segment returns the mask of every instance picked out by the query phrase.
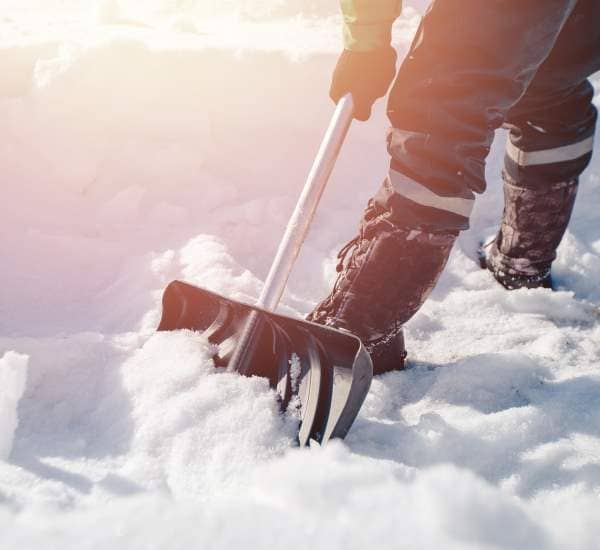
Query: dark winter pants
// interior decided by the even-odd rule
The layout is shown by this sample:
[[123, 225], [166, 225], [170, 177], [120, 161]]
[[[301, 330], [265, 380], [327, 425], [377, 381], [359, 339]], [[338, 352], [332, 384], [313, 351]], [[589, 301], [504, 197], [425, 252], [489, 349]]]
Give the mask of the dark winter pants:
[[444, 231], [467, 229], [475, 195], [485, 190], [485, 161], [496, 129], [505, 123], [511, 131], [506, 150], [505, 179], [519, 191], [576, 180], [591, 158], [597, 110], [592, 105], [593, 90], [586, 78], [600, 68], [600, 0], [435, 0], [424, 17], [408, 55], [402, 65], [390, 94], [388, 115], [393, 127], [388, 136], [388, 148], [392, 158], [390, 174], [376, 198], [388, 211], [392, 220], [401, 225]]

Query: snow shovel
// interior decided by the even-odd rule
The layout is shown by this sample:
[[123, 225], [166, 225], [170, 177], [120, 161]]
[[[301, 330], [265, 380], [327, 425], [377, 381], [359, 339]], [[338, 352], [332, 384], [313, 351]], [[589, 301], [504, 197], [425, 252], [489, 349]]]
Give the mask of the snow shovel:
[[368, 392], [372, 378], [371, 359], [359, 339], [350, 333], [273, 313], [279, 303], [294, 263], [298, 255], [352, 120], [353, 104], [352, 95], [347, 95], [339, 101], [304, 188], [288, 224], [259, 299], [256, 305], [241, 303], [180, 281], [170, 283], [163, 294], [163, 312], [158, 331], [186, 329], [200, 331], [218, 350], [213, 358], [216, 365], [244, 375], [266, 377], [276, 392], [283, 411], [291, 407], [299, 412], [300, 420], [298, 442], [303, 447], [313, 439], [322, 445], [332, 438], [344, 438], [351, 427]]

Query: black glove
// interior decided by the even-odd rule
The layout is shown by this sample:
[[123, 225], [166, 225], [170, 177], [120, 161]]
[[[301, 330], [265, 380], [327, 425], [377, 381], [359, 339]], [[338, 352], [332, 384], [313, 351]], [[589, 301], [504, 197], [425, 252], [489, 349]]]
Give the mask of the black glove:
[[333, 75], [330, 91], [330, 96], [336, 104], [346, 93], [352, 93], [355, 105], [354, 118], [365, 121], [369, 119], [372, 106], [377, 99], [385, 95], [396, 74], [396, 63], [397, 55], [395, 50], [390, 46], [373, 51], [363, 52], [344, 50], [339, 59]]

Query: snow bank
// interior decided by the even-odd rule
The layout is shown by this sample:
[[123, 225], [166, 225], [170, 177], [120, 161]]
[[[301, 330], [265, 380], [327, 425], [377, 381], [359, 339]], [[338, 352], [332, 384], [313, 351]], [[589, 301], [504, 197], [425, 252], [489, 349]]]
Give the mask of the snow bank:
[[[5, 224], [0, 240], [19, 277], [6, 270], [0, 273], [0, 304], [7, 314], [0, 317], [1, 330], [39, 334], [51, 330], [118, 330], [132, 327], [153, 302], [148, 286], [159, 286], [147, 269], [153, 254], [180, 247], [193, 234], [218, 234], [235, 258], [243, 254], [245, 267], [262, 276], [303, 180], [331, 111], [327, 95], [314, 93], [314, 88], [328, 89], [328, 73], [336, 59], [332, 55], [310, 55], [303, 63], [280, 51], [239, 53], [180, 42], [176, 36], [169, 45], [148, 43], [149, 37], [111, 35], [112, 31], [91, 36], [85, 44], [69, 43], [23, 66], [31, 68], [29, 87], [0, 104], [6, 136], [0, 151], [4, 174], [16, 191], [0, 207]], [[343, 194], [337, 198], [333, 220], [316, 237], [320, 248], [337, 244], [345, 213], [351, 204], [356, 215], [362, 206]], [[337, 173], [347, 189], [358, 187], [365, 199], [373, 188], [373, 169], [367, 164], [357, 170], [347, 165]], [[357, 128], [344, 154], [348, 158], [357, 153], [366, 139], [381, 141], [381, 132], [374, 127]], [[115, 319], [114, 304], [120, 303], [124, 285], [128, 287], [128, 319]], [[385, 150], [372, 148], [367, 157], [383, 176], [385, 169]], [[321, 275], [307, 268], [298, 279], [299, 283], [321, 281]], [[25, 301], [36, 305], [28, 308], [19, 307]]]
[[0, 360], [0, 460], [6, 460], [9, 456], [12, 449], [14, 434], [18, 424], [17, 408], [19, 401], [24, 394], [27, 377], [27, 371], [28, 357], [12, 352], [7, 352]]

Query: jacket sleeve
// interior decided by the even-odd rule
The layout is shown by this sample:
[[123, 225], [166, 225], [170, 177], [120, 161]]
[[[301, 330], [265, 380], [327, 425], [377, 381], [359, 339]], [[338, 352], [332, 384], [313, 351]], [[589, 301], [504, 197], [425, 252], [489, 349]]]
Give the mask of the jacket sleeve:
[[340, 0], [344, 23], [344, 44], [346, 49], [356, 51], [371, 51], [391, 44], [391, 29], [395, 19], [401, 14], [402, 0]]

